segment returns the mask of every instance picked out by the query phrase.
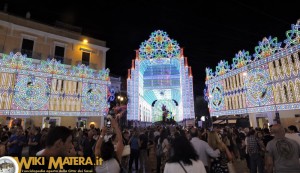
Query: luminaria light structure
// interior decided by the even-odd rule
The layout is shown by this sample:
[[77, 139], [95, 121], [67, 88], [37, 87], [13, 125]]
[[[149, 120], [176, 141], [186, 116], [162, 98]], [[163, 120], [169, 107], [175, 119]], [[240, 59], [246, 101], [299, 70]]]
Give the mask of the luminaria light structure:
[[109, 87], [110, 83], [109, 74], [109, 69], [103, 69], [98, 72], [84, 65], [70, 66], [64, 65], [54, 59], [40, 62], [41, 63], [33, 63], [33, 59], [27, 57], [19, 52], [15, 53], [10, 53], [10, 55], [0, 54], [0, 115], [13, 116], [46, 116], [84, 116], [88, 117], [95, 116], [103, 116], [108, 112], [109, 102], [114, 97]]
[[255, 48], [255, 52], [252, 57], [248, 51], [243, 50], [238, 52], [233, 59], [233, 63], [230, 68], [227, 61], [222, 60], [218, 65], [215, 72], [210, 68], [206, 68], [206, 83], [205, 95], [208, 99], [208, 107], [212, 116], [229, 115], [250, 114], [250, 119], [253, 127], [257, 127], [257, 118], [264, 117], [268, 119], [270, 124], [273, 124], [273, 120], [278, 121], [279, 117], [278, 111], [280, 111], [280, 119], [290, 124], [295, 122], [295, 118], [300, 114], [300, 80], [299, 76], [300, 64], [299, 55], [300, 57], [300, 19], [297, 23], [292, 25], [290, 30], [286, 32], [285, 46], [276, 38], [268, 37], [259, 42]]
[[162, 120], [162, 116], [163, 112], [162, 108], [164, 105], [169, 112], [169, 116], [174, 117], [174, 121], [181, 121], [189, 119], [194, 119], [194, 107], [193, 84], [193, 78], [191, 68], [188, 66], [187, 59], [183, 54], [183, 50], [175, 40], [169, 38], [166, 32], [159, 30], [152, 33], [149, 39], [143, 42], [140, 46], [139, 50], [136, 51], [136, 56], [134, 60], [132, 60], [132, 67], [128, 71], [127, 85], [128, 101], [128, 105], [127, 116], [128, 120], [131, 120], [147, 122], [154, 122]]

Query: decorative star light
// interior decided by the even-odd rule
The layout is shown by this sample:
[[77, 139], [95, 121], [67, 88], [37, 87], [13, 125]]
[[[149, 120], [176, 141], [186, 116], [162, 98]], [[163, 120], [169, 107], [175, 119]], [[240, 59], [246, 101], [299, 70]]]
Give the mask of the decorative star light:
[[242, 50], [243, 51], [239, 51], [235, 56], [235, 58], [233, 58], [232, 70], [233, 69], [235, 69], [240, 68], [246, 65], [251, 62], [251, 56], [250, 56], [248, 51]]
[[255, 57], [254, 61], [265, 58], [272, 55], [277, 52], [281, 50], [283, 48], [279, 47], [281, 46], [281, 42], [278, 43], [277, 40], [278, 40], [277, 37], [273, 38], [271, 36], [268, 38], [263, 38], [263, 39], [260, 43], [259, 41], [259, 46], [256, 46], [255, 49], [255, 54], [253, 56]]
[[3, 59], [2, 60], [1, 65], [8, 68], [24, 70], [33, 70], [35, 69], [35, 65], [32, 63], [32, 59], [30, 58], [26, 58], [26, 54], [24, 55], [23, 55], [19, 52], [18, 51], [15, 55], [12, 51], [8, 56], [3, 55]]
[[222, 75], [228, 72], [229, 70], [230, 72], [230, 66], [228, 65], [228, 61], [222, 60], [218, 63], [218, 66], [216, 68], [216, 73], [215, 71], [216, 75]]
[[70, 74], [73, 76], [79, 77], [82, 78], [94, 78], [95, 70], [90, 68], [89, 67], [84, 65], [85, 64], [79, 64], [76, 66], [72, 66], [72, 69]]
[[299, 31], [300, 25], [300, 19], [299, 19], [296, 24], [292, 24], [291, 27], [292, 29], [286, 32], [286, 36], [287, 38], [288, 39], [284, 40], [284, 41], [285, 45], [286, 43], [285, 48], [287, 48], [291, 47], [300, 43], [300, 29]]
[[169, 38], [166, 32], [159, 30], [157, 30], [152, 33], [149, 39], [141, 44], [139, 50], [139, 57], [142, 59], [147, 59], [166, 58], [176, 58], [180, 56], [180, 49], [179, 45], [176, 41]]
[[47, 59], [47, 61], [41, 61], [41, 64], [37, 66], [37, 71], [42, 71], [42, 72], [54, 74], [67, 75], [68, 70], [64, 67], [66, 66], [60, 63], [62, 62], [55, 60], [57, 59], [51, 59], [53, 60]]
[[211, 78], [215, 76], [214, 75], [211, 68], [207, 67], [206, 68], [206, 80], [208, 80], [213, 79]]

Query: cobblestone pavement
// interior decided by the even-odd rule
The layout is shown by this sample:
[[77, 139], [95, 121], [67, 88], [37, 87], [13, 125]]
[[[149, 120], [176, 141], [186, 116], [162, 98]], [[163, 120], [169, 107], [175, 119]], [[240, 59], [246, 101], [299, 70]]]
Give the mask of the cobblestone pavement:
[[234, 164], [233, 164], [235, 168], [236, 172], [237, 173], [248, 173], [250, 172], [248, 168], [247, 167], [246, 160], [238, 160], [234, 161]]

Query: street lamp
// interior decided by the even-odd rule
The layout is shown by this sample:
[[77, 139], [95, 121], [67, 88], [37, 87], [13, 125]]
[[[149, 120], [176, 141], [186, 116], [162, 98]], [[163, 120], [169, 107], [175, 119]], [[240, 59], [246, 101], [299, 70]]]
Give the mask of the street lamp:
[[119, 95], [117, 98], [119, 101], [120, 104], [124, 99], [124, 97]]

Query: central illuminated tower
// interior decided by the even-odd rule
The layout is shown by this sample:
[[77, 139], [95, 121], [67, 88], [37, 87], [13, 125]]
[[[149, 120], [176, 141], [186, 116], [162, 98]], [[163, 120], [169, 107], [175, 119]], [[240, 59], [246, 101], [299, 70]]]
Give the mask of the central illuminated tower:
[[161, 121], [163, 112], [162, 108], [165, 107], [168, 112], [167, 118], [173, 117], [175, 121], [180, 122], [184, 120], [194, 120], [195, 115], [194, 110], [193, 81], [191, 67], [188, 66], [187, 59], [183, 54], [183, 50], [176, 41], [169, 38], [166, 32], [159, 30], [152, 33], [149, 39], [141, 44], [139, 50], [137, 50], [135, 60], [132, 60], [132, 67], [128, 71], [127, 85], [128, 101], [128, 105], [127, 116], [128, 120], [132, 120], [146, 122], [152, 122]]

